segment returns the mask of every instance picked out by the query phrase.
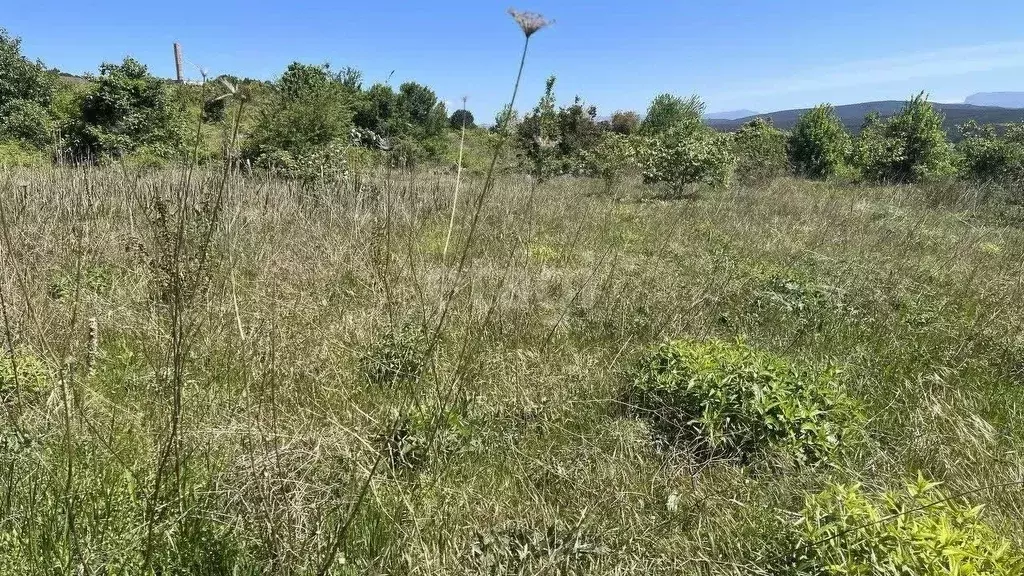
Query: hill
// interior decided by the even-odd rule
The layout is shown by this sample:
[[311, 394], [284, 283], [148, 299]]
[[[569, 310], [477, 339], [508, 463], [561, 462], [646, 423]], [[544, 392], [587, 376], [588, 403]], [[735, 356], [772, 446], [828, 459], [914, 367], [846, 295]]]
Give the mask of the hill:
[[717, 112], [705, 114], [705, 119], [710, 120], [733, 120], [746, 117], [755, 116], [759, 113], [752, 110], [742, 109], [740, 110]]
[[[936, 108], [946, 116], [944, 125], [949, 133], [953, 134], [957, 126], [973, 119], [980, 124], [1003, 124], [1024, 121], [1024, 109], [1019, 109], [951, 103], [932, 103]], [[876, 112], [885, 117], [891, 116], [899, 111], [904, 105], [905, 101], [877, 101], [837, 106], [836, 111], [846, 127], [853, 132], [858, 132], [865, 116], [871, 112]], [[792, 129], [797, 121], [809, 108], [777, 111], [730, 120], [709, 120], [709, 124], [721, 131], [733, 131], [746, 122], [758, 117], [770, 117], [776, 126], [782, 129]]]
[[965, 103], [977, 106], [988, 106], [1008, 108], [1024, 108], [1024, 92], [983, 92], [970, 95], [965, 99]]

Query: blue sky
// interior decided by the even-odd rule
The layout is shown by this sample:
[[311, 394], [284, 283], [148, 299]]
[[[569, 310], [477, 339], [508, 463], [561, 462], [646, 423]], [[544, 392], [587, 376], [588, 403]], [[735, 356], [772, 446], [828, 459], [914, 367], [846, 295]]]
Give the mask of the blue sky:
[[[617, 109], [644, 109], [655, 93], [701, 94], [711, 111], [745, 108], [761, 111], [808, 106], [825, 101], [839, 104], [878, 99], [902, 99], [922, 89], [938, 101], [959, 101], [976, 91], [1024, 90], [1024, 2], [1017, 0], [984, 1], [920, 0], [878, 1], [733, 0], [684, 2], [530, 0], [515, 7], [542, 13], [557, 23], [533, 37], [519, 109], [534, 104], [549, 73], [557, 75], [559, 101], [568, 102], [578, 93], [605, 115]], [[442, 99], [455, 104], [465, 94], [477, 118], [489, 121], [509, 95], [522, 35], [505, 12], [510, 3], [485, 0], [437, 0], [431, 3], [318, 0], [291, 1], [179, 0], [172, 2], [49, 0], [1, 0], [5, 7], [0, 25], [23, 40], [23, 52], [69, 72], [95, 71], [98, 64], [132, 55], [150, 66], [155, 75], [173, 76], [172, 42], [181, 41], [187, 60], [212, 72], [273, 79], [292, 60], [360, 68], [367, 82], [382, 81], [394, 70], [393, 85], [411, 78], [432, 86]], [[194, 67], [186, 75], [199, 77]]]

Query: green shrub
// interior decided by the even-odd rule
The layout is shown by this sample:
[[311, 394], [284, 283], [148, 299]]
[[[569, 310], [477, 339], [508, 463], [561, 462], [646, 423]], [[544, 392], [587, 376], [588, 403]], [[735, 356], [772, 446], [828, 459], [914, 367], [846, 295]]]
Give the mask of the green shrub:
[[601, 178], [609, 189], [623, 174], [636, 165], [636, 157], [635, 148], [630, 138], [626, 137], [614, 132], [610, 132], [602, 135], [598, 143], [590, 149], [581, 151], [577, 158], [573, 173]]
[[745, 124], [734, 134], [733, 140], [734, 152], [737, 158], [736, 173], [740, 181], [747, 184], [764, 183], [785, 174], [788, 168], [788, 163], [785, 133], [775, 128], [770, 119], [757, 118]]
[[844, 444], [857, 435], [860, 417], [856, 406], [836, 384], [836, 371], [813, 372], [791, 365], [779, 357], [749, 347], [739, 342], [682, 340], [665, 343], [645, 355], [638, 364], [627, 392], [628, 404], [655, 423], [658, 430], [670, 441], [690, 443], [701, 455], [731, 457], [745, 463], [757, 457], [771, 455], [796, 465], [811, 465], [830, 460]]
[[20, 140], [31, 146], [41, 149], [47, 146], [51, 142], [52, 126], [52, 120], [46, 108], [39, 103], [27, 100], [14, 100], [0, 107], [0, 138]]
[[801, 116], [789, 137], [788, 150], [790, 163], [796, 173], [811, 178], [822, 179], [834, 176], [843, 172], [851, 149], [851, 137], [830, 104], [824, 104], [816, 107]]
[[933, 177], [951, 174], [953, 163], [952, 151], [943, 128], [944, 117], [930, 104], [922, 93], [907, 102], [901, 111], [889, 119], [881, 120], [876, 115], [867, 119], [853, 149], [853, 163], [866, 180], [878, 183], [915, 183]]
[[9, 35], [5, 29], [0, 28], [0, 109], [17, 100], [36, 103], [44, 107], [48, 106], [56, 85], [56, 75], [46, 71], [41, 62], [32, 62], [21, 54], [21, 42], [19, 38]]
[[666, 93], [656, 96], [649, 106], [645, 117], [640, 125], [640, 132], [646, 135], [656, 135], [665, 133], [681, 124], [685, 124], [691, 127], [699, 126], [705, 110], [705, 105], [696, 95], [685, 98]]
[[45, 390], [48, 384], [50, 374], [44, 362], [34, 355], [24, 350], [18, 350], [12, 355], [6, 352], [0, 352], [0, 402], [6, 401], [17, 390], [22, 394], [34, 394]]
[[46, 165], [49, 160], [42, 152], [23, 143], [19, 142], [0, 142], [0, 166], [40, 167]]
[[82, 101], [81, 122], [77, 128], [79, 145], [83, 148], [77, 152], [88, 154], [95, 158], [106, 157], [119, 158], [144, 146], [165, 156], [172, 156], [180, 147], [180, 134], [176, 131], [168, 92], [163, 82], [150, 74], [146, 66], [131, 58], [127, 58], [120, 64], [103, 63], [100, 67], [100, 75], [94, 88]]
[[609, 130], [615, 133], [628, 136], [636, 132], [639, 128], [641, 120], [638, 114], [632, 111], [616, 111], [612, 116], [609, 122]]
[[472, 129], [476, 127], [474, 117], [472, 113], [465, 109], [459, 109], [452, 113], [449, 119], [449, 126], [455, 130], [460, 130], [464, 127], [467, 129]]
[[865, 495], [859, 486], [833, 486], [821, 493], [808, 498], [798, 520], [788, 528], [787, 549], [795, 551], [779, 566], [773, 567], [772, 573], [779, 576], [911, 575], [948, 576], [961, 575], [1010, 576], [1024, 573], [1024, 554], [1018, 546], [1001, 536], [998, 531], [980, 520], [981, 507], [972, 507], [962, 499], [950, 499], [934, 484], [920, 478], [908, 486], [905, 494], [888, 493], [876, 498]]
[[364, 349], [359, 360], [361, 371], [368, 381], [374, 384], [389, 386], [395, 386], [401, 384], [413, 384], [419, 381], [425, 366], [426, 339], [421, 329], [409, 325], [398, 329], [390, 330], [384, 333], [380, 339]]
[[717, 188], [728, 187], [735, 163], [735, 158], [731, 151], [730, 135], [719, 133], [703, 125], [693, 126], [683, 123], [652, 139], [640, 149], [644, 183], [665, 183], [673, 196], [683, 195], [689, 185], [702, 184]]
[[1009, 188], [1019, 193], [1024, 184], [1024, 123], [1012, 124], [1006, 127], [1004, 135], [1000, 136], [992, 126], [979, 127], [975, 122], [971, 121], [960, 127], [962, 139], [956, 146], [960, 175], [963, 179], [980, 184], [993, 184]]

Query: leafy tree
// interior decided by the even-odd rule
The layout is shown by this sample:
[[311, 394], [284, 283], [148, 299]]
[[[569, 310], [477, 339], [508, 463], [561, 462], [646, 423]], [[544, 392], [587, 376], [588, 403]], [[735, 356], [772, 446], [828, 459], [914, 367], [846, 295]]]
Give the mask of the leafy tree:
[[531, 172], [534, 177], [543, 180], [558, 173], [558, 135], [559, 126], [555, 102], [554, 87], [557, 79], [552, 76], [547, 79], [544, 93], [532, 111], [526, 115], [516, 127], [519, 147], [523, 150], [532, 167]]
[[944, 117], [927, 100], [926, 96], [922, 93], [909, 100], [900, 112], [885, 121], [875, 117], [868, 118], [854, 148], [854, 163], [867, 180], [875, 182], [898, 183], [918, 182], [928, 177], [952, 172], [952, 151], [943, 128]]
[[389, 84], [376, 83], [361, 95], [353, 120], [354, 125], [359, 128], [371, 131], [386, 138], [396, 131], [392, 129], [397, 113], [397, 96]]
[[728, 186], [735, 164], [735, 157], [732, 153], [728, 135], [719, 133], [702, 124], [691, 125], [684, 122], [655, 137], [649, 137], [647, 145], [640, 150], [644, 182], [649, 183], [665, 183], [673, 195], [683, 195], [689, 185], [702, 184], [717, 188]]
[[464, 126], [468, 129], [471, 128], [475, 128], [474, 116], [470, 111], [463, 109], [459, 109], [452, 114], [449, 120], [450, 127], [455, 130], [461, 130]]
[[597, 111], [595, 106], [586, 106], [578, 95], [572, 105], [560, 108], [557, 113], [556, 120], [557, 145], [559, 154], [562, 159], [568, 160], [597, 145], [601, 138], [603, 131], [596, 121]]
[[663, 134], [682, 122], [692, 126], [699, 125], [705, 109], [703, 102], [695, 95], [688, 98], [683, 98], [670, 94], [665, 93], [655, 97], [648, 109], [647, 114], [640, 126], [641, 132], [647, 135]]
[[960, 127], [962, 138], [956, 147], [961, 177], [969, 181], [984, 184], [993, 184], [1008, 187], [1017, 192], [1024, 189], [1024, 122], [1009, 125], [1001, 137], [992, 126], [979, 126], [973, 120]]
[[636, 112], [630, 111], [616, 111], [612, 116], [610, 122], [610, 130], [618, 134], [625, 135], [630, 135], [637, 131], [641, 121], [639, 116]]
[[80, 135], [84, 151], [96, 157], [105, 156], [119, 157], [145, 146], [152, 148], [162, 155], [169, 155], [177, 144], [177, 136], [172, 122], [173, 118], [167, 91], [161, 80], [150, 75], [146, 66], [131, 58], [127, 58], [120, 64], [103, 63], [100, 67], [100, 74], [92, 91], [82, 101]]
[[56, 74], [48, 72], [41, 62], [33, 62], [22, 56], [20, 48], [20, 39], [10, 36], [4, 29], [0, 27], [0, 139], [20, 140], [34, 147], [41, 148], [51, 141], [52, 123], [47, 109], [52, 100], [56, 85]]
[[0, 109], [17, 100], [22, 100], [48, 106], [56, 86], [56, 74], [47, 72], [41, 61], [32, 62], [21, 54], [21, 39], [12, 36], [4, 29], [0, 27]]
[[610, 191], [613, 185], [628, 171], [636, 166], [636, 157], [635, 146], [631, 138], [614, 132], [604, 132], [595, 146], [580, 153], [575, 173], [601, 178], [605, 182], [606, 191]]
[[851, 138], [831, 105], [824, 104], [816, 107], [804, 114], [798, 121], [789, 138], [788, 147], [790, 162], [797, 173], [812, 178], [820, 179], [829, 177], [841, 172], [845, 166], [851, 147]]
[[[302, 177], [336, 169], [342, 155], [341, 150], [348, 141], [353, 115], [353, 96], [337, 75], [332, 74], [328, 65], [314, 66], [296, 62], [291, 64], [275, 83], [276, 90], [261, 112], [261, 117], [243, 151], [245, 155], [265, 165], [271, 165]], [[325, 154], [325, 150], [335, 150], [336, 154]]]
[[757, 118], [746, 123], [734, 134], [733, 141], [734, 151], [737, 158], [737, 175], [742, 182], [750, 184], [765, 182], [782, 175], [787, 171], [788, 163], [785, 133], [775, 128], [770, 119]]

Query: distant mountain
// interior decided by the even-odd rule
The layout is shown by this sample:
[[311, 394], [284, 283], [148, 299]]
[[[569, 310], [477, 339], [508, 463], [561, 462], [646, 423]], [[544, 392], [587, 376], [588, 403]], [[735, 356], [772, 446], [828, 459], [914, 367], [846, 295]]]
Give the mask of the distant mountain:
[[740, 110], [728, 111], [709, 113], [704, 115], [705, 120], [735, 120], [741, 118], [749, 117], [758, 115], [758, 112], [750, 110], [742, 109]]
[[965, 99], [965, 103], [971, 105], [1010, 108], [1024, 108], [1024, 92], [988, 92], [972, 94]]
[[[944, 128], [953, 136], [957, 127], [971, 119], [981, 124], [1002, 124], [1024, 121], [1024, 109], [1017, 109], [987, 106], [977, 106], [968, 104], [932, 103], [933, 106], [945, 115]], [[866, 115], [871, 112], [876, 112], [885, 117], [891, 116], [899, 111], [904, 105], [905, 101], [878, 101], [838, 106], [834, 108], [844, 124], [851, 132], [858, 132]], [[758, 117], [767, 117], [772, 119], [776, 127], [786, 130], [793, 128], [800, 117], [810, 109], [791, 109], [728, 120], [708, 120], [710, 125], [721, 131], [734, 131], [747, 122]]]

